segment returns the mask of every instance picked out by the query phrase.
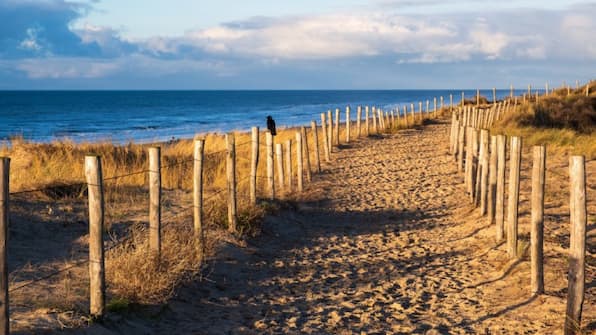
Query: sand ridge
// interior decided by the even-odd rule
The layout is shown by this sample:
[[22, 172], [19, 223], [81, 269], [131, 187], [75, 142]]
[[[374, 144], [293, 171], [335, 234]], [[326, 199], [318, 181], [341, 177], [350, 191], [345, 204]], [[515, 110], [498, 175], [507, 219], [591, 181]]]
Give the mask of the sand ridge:
[[[529, 294], [529, 266], [527, 259], [508, 261], [503, 245], [495, 243], [493, 230], [471, 205], [464, 194], [463, 181], [447, 151], [448, 124], [433, 124], [420, 129], [405, 130], [394, 134], [356, 141], [344, 146], [334, 154], [334, 162], [308, 186], [310, 195], [318, 195], [316, 199], [298, 203], [298, 210], [287, 210], [274, 217], [267, 217], [261, 236], [248, 242], [246, 248], [227, 243], [209, 264], [205, 279], [182, 288], [175, 298], [150, 318], [108, 323], [101, 329], [110, 333], [199, 334], [561, 334], [565, 304], [564, 294], [549, 294], [533, 298]], [[584, 309], [584, 319], [593, 324], [595, 317], [593, 292], [589, 290]], [[564, 270], [566, 258], [550, 262]], [[557, 288], [566, 285], [564, 276]]]

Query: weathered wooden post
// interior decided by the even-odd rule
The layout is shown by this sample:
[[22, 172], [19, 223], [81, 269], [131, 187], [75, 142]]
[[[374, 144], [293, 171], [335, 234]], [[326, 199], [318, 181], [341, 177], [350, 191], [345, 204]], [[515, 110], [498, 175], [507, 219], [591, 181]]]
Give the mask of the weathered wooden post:
[[339, 130], [340, 124], [340, 109], [338, 108], [336, 108], [335, 113], [335, 126], [334, 130], [335, 132], [334, 137], [335, 141], [335, 145], [338, 146], [340, 145], [340, 128]]
[[518, 220], [519, 189], [520, 175], [521, 157], [522, 139], [519, 137], [512, 137], [511, 140], [510, 167], [508, 200], [507, 227], [507, 249], [510, 259], [517, 258]]
[[334, 146], [333, 133], [334, 133], [333, 128], [333, 123], [332, 114], [331, 110], [328, 110], [327, 114], [328, 128], [327, 126], [328, 135], [327, 133], [328, 138], [329, 148], [329, 155], [331, 155], [333, 144]]
[[321, 113], [322, 130], [324, 149], [325, 159], [326, 163], [330, 161], [330, 143], [329, 143], [327, 134], [328, 134], [327, 130], [325, 117], [325, 113]]
[[532, 295], [541, 294], [544, 292], [543, 257], [543, 227], [544, 205], [545, 172], [546, 156], [546, 150], [545, 146], [533, 146], [532, 188], [531, 201], [531, 239], [530, 243], [531, 249], [531, 289]]
[[[105, 312], [105, 267], [103, 241], [104, 205], [103, 182], [101, 160], [99, 156], [85, 156], [85, 173], [88, 191], [89, 221], [89, 260], [90, 296], [90, 313], [93, 319], [102, 319]], [[5, 173], [6, 165], [5, 165], [1, 172]], [[1, 176], [0, 179], [4, 180], [7, 176]]]
[[488, 194], [488, 188], [489, 150], [489, 131], [486, 129], [481, 129], [481, 142], [480, 155], [481, 163], [480, 165], [482, 170], [481, 174], [480, 195], [480, 214], [483, 215], [487, 214], [488, 200], [487, 198]]
[[422, 121], [424, 118], [422, 110], [422, 102], [419, 102], [419, 112], [420, 120]]
[[236, 162], [235, 141], [235, 137], [234, 133], [228, 133], [226, 136], [227, 151], [226, 168], [227, 173], [228, 209], [227, 213], [228, 215], [228, 230], [233, 233], [237, 233], [237, 201], [236, 178]]
[[346, 126], [345, 124], [346, 130], [346, 143], [349, 143], [350, 141], [351, 124], [350, 113], [350, 106], [347, 106], [346, 109]]
[[407, 107], [405, 104], [403, 107], [403, 114], [406, 128], [410, 127], [409, 126], [407, 111]]
[[487, 210], [488, 214], [488, 221], [489, 225], [493, 225], [495, 222], [496, 196], [497, 184], [497, 136], [491, 134], [490, 141], [490, 152], [489, 167], [488, 206]]
[[426, 102], [426, 106], [425, 113], [428, 115], [430, 115], [430, 109], [429, 111], [430, 105], [430, 100], [427, 99]]
[[472, 191], [472, 172], [473, 150], [472, 144], [474, 128], [468, 126], [466, 129], [466, 141], [465, 150], [466, 154], [465, 163], [464, 182], [468, 196]]
[[376, 109], [373, 105], [371, 112], [372, 115], [373, 131], [374, 134], [378, 134], [377, 124], [376, 117]]
[[[440, 96], [440, 109], [439, 109], [441, 112], [441, 116], [442, 114], [442, 112], [444, 108], [444, 97], [442, 96]], [[435, 119], [438, 116], [435, 112]]]
[[369, 106], [366, 106], [365, 109], [365, 124], [366, 136], [370, 136], [370, 132], [369, 115]]
[[317, 173], [321, 173], [321, 169], [320, 156], [319, 148], [318, 131], [316, 121], [312, 120], [314, 121], [311, 121], [311, 128], [313, 136], [313, 142], [314, 156], [315, 162], [314, 162], [316, 170]]
[[458, 121], [456, 116], [455, 113], [452, 113], [451, 125], [450, 132], [450, 140], [449, 153], [454, 154], [456, 150], [456, 146], [455, 144], [457, 141], [456, 129], [459, 127]]
[[410, 109], [412, 120], [412, 124], [415, 124], [416, 120], [415, 117], [415, 108], [413, 103], [410, 104]]
[[0, 157], [0, 272], [1, 270], [0, 279], [0, 334], [6, 335], [10, 334], [9, 302], [8, 281], [9, 274], [8, 267], [8, 237], [9, 215], [9, 197], [10, 193], [9, 188], [10, 158], [6, 157]]
[[149, 190], [150, 194], [149, 223], [150, 228], [149, 235], [149, 243], [150, 249], [159, 260], [161, 248], [161, 152], [160, 147], [149, 148]]
[[585, 156], [571, 156], [570, 161], [570, 225], [571, 223], [570, 232], [569, 264], [568, 279], [568, 291], [565, 326], [565, 334], [580, 334], [580, 329], [582, 312], [582, 308], [585, 292], [585, 267], [587, 211], [586, 210], [586, 189]]
[[549, 87], [548, 80], [545, 84], [545, 96], [548, 96], [549, 94]]
[[496, 104], [497, 100], [496, 95], [496, 89], [497, 88], [493, 87], [493, 104]]
[[274, 158], [273, 141], [273, 137], [270, 131], [266, 131], [266, 145], [267, 167], [267, 177], [270, 199], [273, 200], [275, 199], [275, 194], [274, 171]]
[[591, 82], [588, 82], [585, 87], [585, 96], [588, 97], [589, 95], [590, 90], [590, 86]]
[[437, 99], [438, 98], [434, 97], [433, 102], [433, 115], [435, 115], [436, 117], [437, 111]]
[[480, 91], [481, 90], [477, 89], [476, 100], [476, 106], [479, 106], [480, 104]]
[[252, 145], [251, 156], [251, 161], [250, 184], [250, 201], [253, 206], [256, 205], [257, 199], [257, 176], [259, 157], [259, 127], [251, 127], [251, 141]]
[[465, 107], [465, 95], [464, 91], [462, 91], [461, 96], [461, 106], [464, 107]]
[[300, 127], [302, 137], [303, 157], [304, 163], [305, 161], [306, 179], [309, 182], [313, 181], [312, 180], [312, 176], [310, 162], [310, 155], [309, 150], [308, 139], [306, 129], [304, 126]]
[[458, 163], [458, 171], [463, 173], [464, 169], [464, 148], [466, 132], [466, 128], [462, 124], [458, 132], [458, 159], [457, 157]]
[[280, 186], [279, 190], [283, 190], [285, 181], [284, 173], [283, 154], [283, 150], [282, 143], [276, 143], [275, 146], [275, 153], [277, 166], [278, 182], [279, 187]]
[[[193, 158], [194, 156], [193, 173], [193, 213], [194, 233], [197, 252], [200, 260], [204, 260], [204, 252], [205, 248], [203, 226], [203, 162], [204, 146], [205, 140], [201, 139], [196, 139], [194, 142]], [[255, 204], [256, 202], [256, 196], [255, 198]]]
[[453, 110], [454, 105], [453, 104], [453, 94], [450, 94], [450, 112], [454, 111]]
[[361, 124], [362, 110], [362, 106], [358, 106], [357, 109], [357, 138], [360, 138], [362, 133]]
[[[292, 161], [291, 157], [292, 153], [291, 148], [292, 150], [291, 143], [292, 143], [291, 139], [290, 139], [286, 141], [285, 146], [285, 156], [286, 172], [287, 180], [286, 184], [288, 192], [292, 192], [293, 190], [293, 180]], [[324, 137], [326, 136], [325, 134]]]
[[512, 83], [510, 86], [510, 99], [513, 99], [514, 95], [514, 87]]
[[299, 192], [303, 192], [303, 168], [302, 147], [303, 142], [302, 140], [302, 136], [300, 132], [296, 132], [296, 146], [297, 168], [297, 187]]

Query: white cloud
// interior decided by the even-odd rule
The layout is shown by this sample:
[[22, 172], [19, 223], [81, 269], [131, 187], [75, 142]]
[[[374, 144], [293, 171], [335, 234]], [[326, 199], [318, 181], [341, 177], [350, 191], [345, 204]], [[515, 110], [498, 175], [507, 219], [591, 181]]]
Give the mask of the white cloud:
[[59, 79], [84, 78], [99, 78], [115, 72], [119, 68], [118, 64], [103, 60], [72, 58], [53, 58], [49, 59], [31, 58], [17, 61], [16, 67], [20, 70], [26, 73], [27, 76], [32, 79], [40, 79], [44, 78]]
[[38, 33], [36, 28], [29, 28], [26, 30], [27, 38], [23, 39], [19, 45], [20, 48], [27, 50], [36, 51], [40, 51], [42, 48], [40, 44], [38, 43], [37, 38], [37, 33]]

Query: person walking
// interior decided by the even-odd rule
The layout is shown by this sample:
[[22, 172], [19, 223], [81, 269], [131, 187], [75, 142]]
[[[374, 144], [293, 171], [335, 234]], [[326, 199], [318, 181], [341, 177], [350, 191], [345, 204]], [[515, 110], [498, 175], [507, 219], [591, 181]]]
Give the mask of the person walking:
[[275, 136], [276, 134], [276, 126], [275, 122], [272, 117], [273, 116], [269, 116], [271, 115], [267, 116], [267, 128], [270, 132], [272, 136]]

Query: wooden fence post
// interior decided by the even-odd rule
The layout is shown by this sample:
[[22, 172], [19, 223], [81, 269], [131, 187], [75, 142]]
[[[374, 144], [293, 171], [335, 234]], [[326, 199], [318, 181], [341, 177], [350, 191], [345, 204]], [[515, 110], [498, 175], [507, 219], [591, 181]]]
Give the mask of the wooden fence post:
[[235, 141], [235, 137], [234, 133], [226, 133], [227, 153], [227, 170], [227, 179], [228, 201], [228, 230], [233, 233], [236, 233], [237, 229], [237, 205], [236, 196], [237, 192], [236, 187], [236, 164]]
[[496, 89], [497, 88], [493, 87], [493, 104], [495, 104], [497, 100], [496, 95]]
[[427, 116], [430, 115], [430, 109], [429, 111], [430, 105], [430, 100], [427, 99], [426, 102], [426, 107], [425, 111]]
[[458, 122], [455, 113], [452, 113], [451, 125], [450, 132], [450, 141], [449, 150], [451, 154], [454, 154], [455, 149], [455, 145], [453, 144], [457, 142], [456, 133], [456, 129], [458, 126]]
[[433, 99], [433, 115], [436, 115], [437, 111], [437, 99], [435, 96]]
[[278, 184], [281, 187], [278, 189], [283, 190], [285, 181], [284, 175], [283, 152], [282, 143], [276, 143], [275, 146], [275, 153], [277, 165], [278, 183]]
[[252, 146], [251, 155], [250, 190], [250, 199], [252, 206], [256, 205], [257, 197], [256, 198], [257, 182], [257, 176], [259, 157], [259, 127], [252, 127], [251, 132], [251, 140]]
[[105, 311], [105, 267], [103, 241], [104, 207], [103, 177], [102, 172], [101, 160], [99, 156], [85, 156], [85, 173], [88, 191], [89, 225], [89, 266], [90, 288], [90, 314], [95, 319], [99, 319], [103, 318]]
[[415, 117], [415, 108], [413, 103], [410, 104], [410, 109], [412, 120], [412, 124], [415, 124], [416, 120]]
[[205, 140], [201, 139], [194, 140], [194, 147], [193, 154], [194, 158], [193, 171], [193, 210], [194, 232], [196, 247], [200, 260], [204, 260], [204, 253], [205, 247], [204, 243], [203, 220], [203, 162], [204, 146]]
[[419, 102], [419, 112], [420, 120], [423, 120], [424, 118], [422, 110], [422, 104], [423, 106], [422, 102]]
[[325, 113], [321, 113], [322, 131], [325, 158], [326, 162], [330, 162], [330, 152], [329, 147], [330, 143], [329, 143], [327, 134], [327, 129], [325, 117]]
[[450, 94], [450, 109], [451, 113], [453, 110], [453, 106], [454, 108], [453, 103], [453, 94]]
[[459, 126], [458, 137], [458, 155], [457, 159], [458, 163], [458, 171], [463, 173], [464, 169], [464, 148], [466, 132], [466, 128], [463, 124]]
[[490, 141], [490, 150], [489, 167], [488, 190], [487, 210], [488, 216], [488, 224], [493, 225], [495, 221], [496, 192], [497, 186], [497, 136], [491, 134]]
[[[286, 183], [288, 191], [288, 192], [292, 192], [293, 190], [293, 173], [292, 168], [291, 149], [291, 143], [292, 143], [291, 139], [290, 139], [286, 141], [285, 157], [287, 182]], [[325, 134], [324, 137], [326, 136]]]
[[149, 148], [149, 187], [150, 197], [149, 220], [149, 243], [150, 249], [159, 260], [161, 248], [161, 152], [160, 147]]
[[489, 154], [489, 131], [486, 129], [481, 129], [481, 143], [480, 156], [481, 162], [480, 166], [482, 170], [481, 174], [480, 193], [480, 214], [483, 215], [487, 214], [488, 200], [487, 198], [488, 194]]
[[464, 107], [465, 107], [465, 95], [464, 91], [462, 91], [461, 96], [461, 106]]
[[313, 181], [312, 180], [312, 175], [311, 173], [310, 158], [308, 140], [306, 129], [303, 125], [300, 129], [301, 129], [302, 139], [303, 155], [303, 159], [305, 163], [306, 176], [306, 180], [309, 182]]
[[[442, 96], [440, 96], [440, 108], [439, 110], [441, 111], [441, 115], [444, 113], [442, 112], [444, 108], [444, 97]], [[437, 118], [438, 115], [435, 113], [434, 117]]]
[[543, 227], [544, 205], [545, 174], [546, 154], [546, 150], [545, 146], [533, 146], [533, 153], [532, 182], [531, 205], [531, 239], [530, 243], [531, 249], [531, 291], [532, 295], [541, 294], [544, 292], [543, 262]]
[[349, 143], [350, 141], [351, 124], [350, 115], [350, 106], [347, 106], [346, 109], [346, 143]]
[[582, 312], [582, 308], [585, 292], [585, 267], [587, 211], [586, 210], [586, 189], [585, 156], [572, 156], [570, 159], [570, 165], [569, 169], [570, 177], [570, 237], [569, 260], [568, 283], [568, 291], [565, 326], [565, 334], [580, 334], [580, 329]]
[[480, 104], [480, 91], [481, 90], [477, 89], [476, 100], [476, 105], [479, 106]]
[[373, 105], [371, 113], [372, 114], [373, 132], [375, 134], [379, 133], [378, 132], [377, 128], [376, 115], [376, 109]]
[[328, 128], [327, 126], [328, 135], [327, 133], [328, 138], [329, 148], [329, 155], [331, 154], [333, 145], [334, 145], [333, 134], [333, 125], [332, 114], [331, 110], [328, 110], [327, 114]]
[[7, 258], [8, 240], [9, 212], [9, 197], [10, 193], [9, 188], [10, 158], [6, 157], [0, 157], [0, 271], [2, 271], [0, 275], [0, 334], [7, 335], [10, 333], [9, 303], [8, 280], [9, 275], [8, 268], [8, 256]]
[[336, 108], [335, 113], [335, 126], [334, 130], [335, 132], [334, 137], [335, 141], [335, 145], [338, 146], [340, 145], [340, 109], [338, 108]]
[[370, 134], [369, 114], [369, 106], [365, 106], [365, 124], [366, 136], [369, 136]]
[[521, 157], [522, 140], [521, 137], [511, 137], [511, 144], [509, 182], [507, 224], [507, 249], [510, 259], [517, 258], [518, 220], [519, 188], [520, 177]]
[[466, 129], [466, 141], [465, 150], [466, 154], [465, 161], [464, 183], [466, 187], [466, 191], [469, 195], [472, 190], [471, 181], [472, 183], [472, 172], [473, 150], [472, 145], [473, 135], [474, 129], [469, 126]]
[[497, 184], [495, 204], [495, 213], [496, 235], [496, 241], [499, 242], [504, 239], [504, 218], [505, 214], [504, 210], [505, 198], [505, 181], [506, 159], [506, 145], [507, 141], [505, 135], [497, 135]]
[[267, 167], [267, 176], [269, 192], [270, 199], [273, 200], [275, 199], [275, 194], [274, 171], [274, 162], [273, 137], [270, 131], [266, 131], [266, 145]]
[[302, 137], [300, 132], [296, 132], [296, 145], [297, 167], [297, 187], [299, 192], [303, 192], [303, 169], [302, 148]]
[[357, 109], [357, 138], [360, 138], [362, 134], [361, 127], [362, 108], [362, 106], [358, 106]]
[[321, 173], [321, 169], [320, 156], [319, 148], [318, 131], [316, 121], [312, 120], [314, 121], [311, 121], [311, 128], [313, 136], [313, 141], [314, 155], [315, 163], [314, 161], [316, 171], [317, 173]]

